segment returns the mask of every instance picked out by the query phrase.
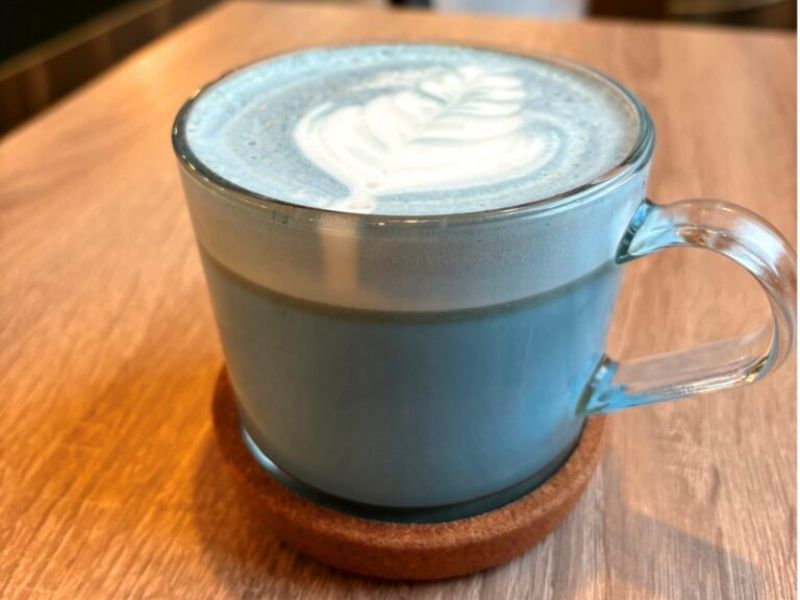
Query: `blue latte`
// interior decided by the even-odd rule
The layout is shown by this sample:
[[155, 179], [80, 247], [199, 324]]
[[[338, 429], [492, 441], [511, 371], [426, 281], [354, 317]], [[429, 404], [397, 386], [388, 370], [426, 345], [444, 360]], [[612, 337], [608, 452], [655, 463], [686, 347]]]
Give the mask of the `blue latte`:
[[526, 493], [556, 469], [570, 452], [583, 425], [577, 404], [601, 357], [620, 273], [614, 262], [617, 245], [643, 195], [649, 151], [639, 151], [638, 163], [625, 163], [639, 140], [643, 116], [623, 89], [589, 71], [556, 62], [482, 50], [428, 45], [396, 45], [314, 50], [271, 59], [234, 72], [204, 90], [177, 118], [176, 146], [184, 161], [183, 180], [227, 363], [247, 441], [257, 458], [300, 492], [342, 509], [373, 516], [421, 521], [453, 518], [486, 510]]
[[[534, 488], [561, 463], [566, 454], [554, 450], [570, 448], [579, 435], [582, 421], [575, 418], [575, 403], [557, 401], [563, 398], [578, 399], [600, 358], [618, 283], [618, 271], [610, 264], [561, 289], [506, 305], [459, 311], [427, 313], [370, 312], [298, 302], [242, 280], [204, 253], [203, 262], [227, 359], [227, 366], [240, 402], [240, 417], [257, 448], [291, 476], [333, 496], [384, 507], [438, 507], [477, 500], [516, 486], [514, 498]], [[454, 497], [453, 490], [469, 490], [464, 496]], [[431, 511], [420, 511], [422, 521]]]

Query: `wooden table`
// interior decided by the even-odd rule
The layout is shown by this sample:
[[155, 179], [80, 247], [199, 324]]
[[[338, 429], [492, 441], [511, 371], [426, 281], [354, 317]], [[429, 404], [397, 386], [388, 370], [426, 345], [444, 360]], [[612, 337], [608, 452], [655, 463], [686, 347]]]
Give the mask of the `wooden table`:
[[[237, 500], [212, 437], [209, 401], [222, 358], [169, 142], [172, 115], [193, 89], [228, 68], [264, 55], [306, 46], [358, 40], [451, 39], [566, 55], [606, 71], [631, 87], [651, 109], [660, 136], [650, 191], [661, 203], [696, 196], [722, 197], [760, 212], [795, 242], [795, 38], [786, 35], [610, 22], [552, 23], [257, 3], [231, 3], [216, 8], [144, 50], [2, 141], [0, 152], [0, 597], [5, 598], [476, 598], [791, 598], [795, 588], [795, 364], [755, 387], [618, 414], [612, 418], [613, 437], [601, 467], [575, 512], [552, 537], [514, 562], [471, 578], [420, 585], [379, 583], [336, 572], [299, 555], [275, 540]], [[610, 345], [622, 357], [669, 349], [744, 331], [766, 315], [766, 305], [754, 283], [722, 259], [705, 253], [674, 251], [635, 263], [627, 272]]]

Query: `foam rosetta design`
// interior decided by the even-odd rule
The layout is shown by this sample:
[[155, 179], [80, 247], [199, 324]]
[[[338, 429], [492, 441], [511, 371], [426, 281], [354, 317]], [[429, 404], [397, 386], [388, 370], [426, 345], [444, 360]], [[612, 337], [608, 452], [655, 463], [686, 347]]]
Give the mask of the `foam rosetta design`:
[[294, 131], [296, 144], [303, 154], [320, 169], [348, 188], [349, 194], [330, 203], [330, 208], [366, 213], [375, 211], [378, 196], [428, 190], [457, 189], [511, 179], [544, 168], [557, 154], [562, 140], [557, 123], [546, 115], [524, 110], [528, 94], [522, 82], [510, 71], [471, 65], [421, 71], [414, 85], [406, 89], [392, 88], [361, 103], [336, 106], [329, 102], [314, 106], [301, 117]]
[[544, 59], [455, 46], [391, 44], [307, 50], [269, 59], [237, 70], [202, 91], [190, 106], [186, 119], [186, 144], [205, 173], [262, 198], [309, 208], [375, 215], [413, 217], [470, 213], [528, 205], [574, 192], [611, 173], [631, 152], [640, 130], [637, 109], [618, 88], [587, 70]]

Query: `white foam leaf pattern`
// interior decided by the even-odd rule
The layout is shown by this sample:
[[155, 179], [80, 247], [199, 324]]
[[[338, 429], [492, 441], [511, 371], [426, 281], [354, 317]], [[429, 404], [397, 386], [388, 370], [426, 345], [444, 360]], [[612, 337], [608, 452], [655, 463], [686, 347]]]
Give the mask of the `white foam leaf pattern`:
[[334, 203], [333, 207], [360, 212], [374, 212], [377, 196], [427, 190], [458, 189], [505, 180], [530, 173], [550, 161], [558, 149], [559, 139], [549, 127], [533, 132], [523, 110], [527, 94], [521, 81], [509, 72], [494, 72], [474, 65], [421, 74], [415, 86], [378, 95], [363, 103], [336, 107], [326, 102], [307, 112], [296, 125], [295, 139], [303, 154], [322, 170], [349, 188], [349, 196]]

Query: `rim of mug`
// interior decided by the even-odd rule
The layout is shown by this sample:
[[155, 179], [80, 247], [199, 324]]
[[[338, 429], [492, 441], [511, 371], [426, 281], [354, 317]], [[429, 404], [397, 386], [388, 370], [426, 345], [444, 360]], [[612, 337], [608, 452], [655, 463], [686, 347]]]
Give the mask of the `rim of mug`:
[[[569, 207], [621, 186], [647, 165], [652, 157], [655, 143], [655, 132], [650, 114], [639, 99], [627, 87], [600, 71], [573, 60], [537, 52], [526, 52], [469, 43], [452, 43], [441, 41], [421, 41], [417, 40], [338, 44], [305, 47], [297, 50], [269, 55], [240, 65], [223, 73], [199, 88], [183, 103], [174, 120], [171, 137], [173, 149], [181, 165], [192, 177], [219, 194], [223, 194], [254, 209], [289, 212], [293, 221], [318, 221], [324, 218], [327, 223], [338, 220], [382, 227], [390, 225], [443, 225], [491, 221], [540, 213]], [[240, 71], [261, 64], [312, 51], [335, 50], [353, 48], [373, 48], [382, 46], [426, 46], [483, 51], [545, 62], [575, 71], [600, 81], [622, 95], [631, 105], [636, 115], [639, 127], [637, 138], [627, 156], [600, 176], [587, 183], [549, 196], [512, 205], [467, 212], [414, 215], [363, 213], [302, 205], [255, 192], [226, 179], [204, 164], [193, 152], [186, 138], [186, 121], [195, 102], [208, 90]]]

